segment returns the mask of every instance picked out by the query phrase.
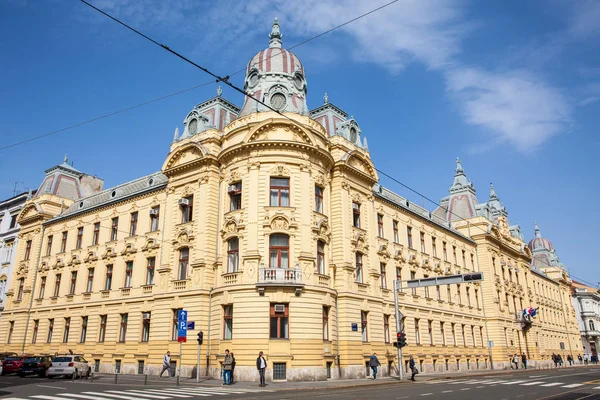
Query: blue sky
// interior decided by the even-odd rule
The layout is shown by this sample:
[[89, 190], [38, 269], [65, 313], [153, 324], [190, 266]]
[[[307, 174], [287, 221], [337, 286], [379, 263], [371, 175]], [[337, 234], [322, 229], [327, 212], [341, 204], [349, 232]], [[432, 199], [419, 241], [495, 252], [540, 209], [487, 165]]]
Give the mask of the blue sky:
[[[455, 157], [460, 157], [468, 177], [474, 182], [480, 202], [487, 200], [490, 181], [508, 210], [510, 222], [520, 224], [528, 241], [533, 235], [533, 221], [537, 219], [543, 235], [553, 241], [559, 256], [573, 274], [592, 283], [599, 281], [595, 251], [600, 216], [591, 202], [600, 195], [599, 138], [597, 133], [600, 111], [600, 1], [477, 2], [464, 0], [430, 1], [402, 1], [294, 50], [304, 64], [307, 76], [309, 109], [319, 106], [326, 91], [330, 101], [356, 118], [369, 142], [371, 155], [377, 167], [433, 199], [443, 198], [452, 182]], [[0, 42], [4, 56], [0, 68], [0, 147], [211, 81], [210, 77], [102, 16], [80, 2], [9, 0], [0, 2]], [[267, 46], [271, 22], [276, 15], [280, 19], [284, 47], [288, 47], [355, 17], [387, 1], [367, 2], [356, 0], [286, 2], [259, 0], [245, 2], [231, 1], [90, 0], [94, 4], [223, 76], [241, 69], [255, 53]], [[61, 162], [66, 152], [79, 170], [104, 178], [106, 188], [161, 169], [174, 132], [194, 105], [214, 96], [217, 84], [212, 84], [33, 142], [0, 151], [0, 199], [12, 196], [13, 188], [38, 188], [46, 169]], [[381, 183], [421, 204], [421, 199], [383, 178]], [[224, 96], [241, 106], [242, 96], [224, 87]], [[241, 86], [244, 77], [238, 73], [231, 81]]]

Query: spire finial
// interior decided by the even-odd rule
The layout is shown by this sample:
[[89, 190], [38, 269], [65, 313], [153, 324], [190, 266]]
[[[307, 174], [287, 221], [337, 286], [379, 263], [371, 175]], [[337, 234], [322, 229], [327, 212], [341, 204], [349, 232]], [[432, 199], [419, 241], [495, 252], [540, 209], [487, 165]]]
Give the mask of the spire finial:
[[222, 93], [222, 89], [221, 86], [218, 86], [217, 89], [217, 96], [220, 97], [221, 97]]
[[329, 102], [328, 95], [329, 94], [325, 93], [323, 98], [324, 104], [330, 103]]
[[539, 227], [536, 220], [535, 222], [534, 220], [534, 226], [535, 236], [539, 238], [543, 237], [541, 235], [541, 233]]
[[178, 141], [179, 139], [179, 131], [178, 127], [176, 127], [174, 132], [173, 143]]
[[65, 164], [66, 163], [68, 162], [68, 156], [66, 153], [63, 160]]
[[494, 188], [493, 183], [490, 183], [490, 199], [497, 199], [497, 195]]
[[459, 158], [457, 156], [456, 161], [456, 173], [463, 173], [464, 171]]
[[277, 17], [275, 17], [272, 26], [272, 30], [269, 36], [270, 37], [269, 48], [281, 48], [282, 46], [282, 35], [280, 31], [280, 26]]

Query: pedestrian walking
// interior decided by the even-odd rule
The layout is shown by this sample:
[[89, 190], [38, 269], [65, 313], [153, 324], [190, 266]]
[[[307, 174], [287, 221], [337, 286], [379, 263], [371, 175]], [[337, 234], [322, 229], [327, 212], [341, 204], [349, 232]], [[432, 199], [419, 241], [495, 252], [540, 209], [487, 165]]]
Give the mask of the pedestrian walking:
[[580, 355], [582, 354], [578, 354], [578, 360], [580, 365], [581, 365], [583, 361], [583, 357]]
[[376, 355], [376, 353], [372, 353], [374, 354], [370, 357], [369, 364], [369, 365], [372, 370], [372, 379], [375, 380], [376, 378], [378, 365], [379, 366], [381, 365]]
[[167, 371], [168, 375], [168, 377], [171, 377], [171, 370], [170, 363], [171, 359], [170, 355], [170, 351], [167, 351], [163, 358], [163, 366], [160, 374], [159, 377], [163, 377], [162, 376], [165, 371]]
[[555, 368], [558, 368], [558, 364], [559, 362], [558, 357], [554, 352], [552, 355], [552, 359], [555, 365]]
[[573, 363], [573, 359], [571, 355], [568, 355], [567, 358], [567, 360], [569, 364], [569, 366], [572, 366]]
[[230, 353], [228, 349], [225, 351], [225, 355], [223, 363], [223, 381], [224, 381], [223, 385], [229, 385], [231, 381], [231, 374], [233, 361], [233, 357]]
[[409, 363], [409, 367], [411, 371], [412, 374], [410, 379], [413, 381], [415, 381], [414, 377], [419, 373], [418, 369], [416, 368], [416, 364], [414, 360], [413, 356], [410, 356]]
[[525, 353], [523, 351], [521, 358], [521, 359], [524, 369], [527, 369], [527, 357]]
[[563, 359], [561, 355], [559, 354], [557, 355], [559, 362], [559, 363], [562, 368], [563, 364]]
[[597, 354], [596, 356], [595, 354], [591, 356], [591, 362], [596, 365], [598, 363], [598, 359]]
[[236, 360], [234, 354], [235, 353], [231, 353], [232, 359], [232, 365], [230, 379], [230, 384], [233, 384], [234, 382], [234, 372], [236, 364]]
[[518, 370], [518, 368], [519, 358], [517, 354], [514, 354], [512, 361], [515, 366], [515, 369]]
[[589, 361], [589, 356], [590, 355], [586, 354], [584, 356], [584, 364], [587, 365]]
[[266, 386], [265, 379], [265, 373], [267, 365], [262, 351], [260, 351], [256, 361], [257, 371], [258, 369], [260, 379], [260, 383], [259, 386], [262, 387]]

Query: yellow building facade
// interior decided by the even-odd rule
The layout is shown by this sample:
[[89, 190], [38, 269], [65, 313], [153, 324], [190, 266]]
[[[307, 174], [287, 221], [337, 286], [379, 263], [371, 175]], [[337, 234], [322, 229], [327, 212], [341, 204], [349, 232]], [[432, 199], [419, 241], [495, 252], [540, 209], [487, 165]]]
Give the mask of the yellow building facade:
[[[70, 350], [84, 355], [98, 372], [159, 373], [164, 352], [169, 351], [185, 377], [196, 373], [197, 331], [204, 332], [200, 373], [218, 377], [226, 348], [236, 354], [236, 380], [258, 380], [255, 363], [259, 350], [267, 355], [269, 379], [310, 380], [366, 377], [369, 355], [377, 353], [385, 373], [397, 374], [396, 330], [393, 281], [483, 271], [484, 282], [404, 290], [398, 295], [408, 342], [403, 355], [413, 355], [423, 372], [507, 367], [508, 354], [525, 351], [534, 362], [544, 360], [570, 337], [572, 306], [565, 291], [568, 277], [530, 271], [531, 254], [522, 241], [503, 230], [502, 220], [477, 216], [464, 222], [449, 220], [442, 210], [432, 213], [379, 185], [377, 174], [358, 123], [325, 98], [322, 106], [307, 112], [305, 71], [296, 56], [281, 48], [279, 25], [275, 20], [268, 48], [258, 53], [247, 66], [245, 91], [280, 112], [248, 98], [241, 109], [219, 95], [195, 107], [185, 118], [183, 134], [177, 132], [161, 171], [103, 191], [101, 181], [64, 164], [49, 169], [35, 197], [28, 202], [18, 218], [21, 229], [16, 268], [0, 325], [0, 341], [7, 352], [62, 353]], [[177, 315], [183, 309], [196, 326], [181, 347], [177, 341]], [[526, 330], [514, 313], [534, 305], [541, 310]], [[554, 316], [562, 308], [566, 324]], [[520, 272], [504, 270], [503, 262]]]

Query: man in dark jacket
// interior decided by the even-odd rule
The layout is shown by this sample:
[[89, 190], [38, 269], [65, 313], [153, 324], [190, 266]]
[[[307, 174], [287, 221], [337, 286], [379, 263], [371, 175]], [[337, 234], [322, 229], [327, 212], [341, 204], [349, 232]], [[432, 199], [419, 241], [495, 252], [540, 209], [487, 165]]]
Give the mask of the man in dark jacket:
[[413, 381], [415, 381], [414, 377], [415, 377], [416, 374], [418, 374], [418, 370], [417, 370], [415, 361], [414, 360], [413, 356], [410, 356], [409, 365], [410, 371], [411, 369], [412, 374], [410, 379]]
[[374, 354], [370, 357], [369, 364], [369, 365], [372, 370], [372, 377], [374, 381], [376, 379], [377, 371], [377, 367], [381, 365], [376, 356], [376, 353], [372, 353]]
[[523, 351], [521, 358], [521, 359], [524, 369], [527, 369], [527, 357], [525, 353]]
[[258, 357], [256, 361], [257, 370], [259, 371], [260, 381], [260, 382], [259, 386], [262, 387], [266, 386], [265, 379], [265, 372], [267, 364], [262, 351], [260, 351]]
[[225, 355], [223, 363], [223, 381], [224, 381], [223, 385], [229, 385], [231, 382], [231, 374], [233, 361], [233, 357], [230, 353], [228, 349], [225, 351]]

